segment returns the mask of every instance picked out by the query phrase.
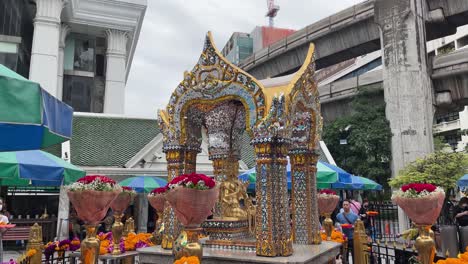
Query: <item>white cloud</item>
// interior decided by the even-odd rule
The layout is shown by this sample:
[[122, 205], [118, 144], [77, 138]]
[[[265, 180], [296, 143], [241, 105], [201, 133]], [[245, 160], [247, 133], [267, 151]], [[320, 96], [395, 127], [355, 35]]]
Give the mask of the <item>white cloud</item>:
[[[212, 31], [218, 50], [222, 48], [233, 32], [251, 32], [255, 26], [267, 25], [268, 21], [265, 16], [266, 10], [266, 1], [254, 0], [239, 0], [235, 1], [215, 0], [148, 0], [148, 6], [128, 81], [126, 89], [126, 100], [125, 111], [127, 115], [156, 118], [156, 111], [165, 107], [173, 90], [182, 79], [184, 71], [191, 70], [196, 63], [201, 52], [206, 32]], [[280, 10], [275, 20], [275, 26], [283, 28], [300, 29], [314, 22], [348, 7], [363, 0], [335, 0], [321, 1], [299, 0], [280, 0], [275, 3], [280, 6]]]

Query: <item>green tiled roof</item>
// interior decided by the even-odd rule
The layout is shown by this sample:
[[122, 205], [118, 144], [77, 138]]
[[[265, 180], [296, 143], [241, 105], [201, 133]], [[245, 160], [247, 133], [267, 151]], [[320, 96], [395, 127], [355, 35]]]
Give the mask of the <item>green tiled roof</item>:
[[[129, 118], [121, 118], [101, 116], [94, 115], [90, 116], [80, 116], [74, 116], [73, 123], [73, 134], [71, 142], [71, 161], [74, 165], [85, 166], [122, 167], [146, 145], [160, 133], [156, 120]], [[255, 167], [255, 155], [253, 147], [249, 144], [251, 139], [247, 132], [244, 132], [241, 141], [241, 158], [249, 168]], [[43, 150], [61, 157], [61, 145], [59, 144]], [[320, 148], [320, 153], [319, 160], [323, 161], [327, 161], [325, 156]]]
[[76, 165], [83, 166], [105, 166], [122, 167], [160, 132], [156, 120], [119, 117], [110, 117], [94, 115], [87, 116], [75, 115], [73, 119], [73, 133], [71, 143], [71, 162]]
[[54, 145], [53, 145], [43, 149], [42, 150], [58, 157], [61, 157], [62, 153], [61, 152], [61, 144], [56, 144]]

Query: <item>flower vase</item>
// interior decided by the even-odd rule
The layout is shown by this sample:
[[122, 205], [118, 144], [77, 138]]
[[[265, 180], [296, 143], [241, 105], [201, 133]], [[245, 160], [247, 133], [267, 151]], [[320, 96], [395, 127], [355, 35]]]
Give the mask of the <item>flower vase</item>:
[[153, 238], [155, 245], [161, 245], [162, 241], [162, 234], [163, 230], [160, 228], [163, 228], [162, 224], [163, 222], [163, 216], [162, 212], [157, 211], [158, 220], [157, 221], [155, 227], [155, 229], [152, 235], [153, 235]]
[[92, 224], [94, 225], [86, 225], [86, 237], [81, 243], [81, 262], [84, 264], [98, 264], [99, 251], [100, 245], [100, 241], [97, 237], [97, 225]]
[[[400, 191], [394, 192], [392, 199], [408, 216], [416, 225], [419, 230], [419, 235], [415, 242], [415, 246], [418, 252], [419, 260], [420, 264], [432, 264], [435, 254], [435, 245], [433, 232], [429, 229], [436, 221], [443, 206], [445, 197], [445, 193], [441, 188], [428, 184], [422, 184], [414, 183], [402, 187]], [[421, 194], [422, 190], [417, 191], [411, 188], [430, 188], [425, 190], [425, 193]], [[416, 194], [409, 195], [405, 193], [412, 192]]]
[[333, 229], [333, 221], [330, 216], [332, 215], [329, 213], [324, 213], [323, 215], [325, 218], [323, 222], [323, 227], [325, 231], [326, 235], [327, 242], [331, 240], [331, 236]]
[[[123, 232], [124, 226], [121, 220], [122, 220], [122, 218], [123, 214], [118, 213], [114, 213], [114, 218], [115, 220], [112, 226], [112, 232], [113, 244], [115, 245], [119, 245]], [[118, 255], [122, 253], [119, 246], [114, 246], [113, 249], [112, 254], [114, 255]]]
[[174, 242], [173, 249], [173, 253], [175, 257], [175, 261], [183, 257], [192, 257], [196, 256], [201, 264], [203, 253], [203, 249], [202, 245], [199, 241], [199, 234], [203, 229], [198, 226], [186, 226], [181, 232], [178, 237]]
[[[434, 235], [429, 225], [418, 225], [419, 232], [419, 236], [416, 238], [415, 245], [419, 255], [419, 260], [421, 264], [432, 264], [435, 254], [435, 243], [433, 237]], [[432, 232], [432, 236], [431, 237], [431, 232]]]
[[[150, 204], [156, 211], [158, 217], [153, 234], [153, 240], [156, 246], [157, 245], [162, 245], [163, 248], [167, 248], [167, 242], [163, 247], [162, 243], [163, 229], [165, 228], [162, 226], [163, 220], [163, 213], [165, 209], [166, 208], [170, 208], [170, 207], [163, 194], [156, 193], [152, 193], [147, 196], [148, 197], [148, 201]], [[171, 247], [169, 249], [173, 247], [171, 245]], [[159, 189], [154, 189], [157, 190]]]

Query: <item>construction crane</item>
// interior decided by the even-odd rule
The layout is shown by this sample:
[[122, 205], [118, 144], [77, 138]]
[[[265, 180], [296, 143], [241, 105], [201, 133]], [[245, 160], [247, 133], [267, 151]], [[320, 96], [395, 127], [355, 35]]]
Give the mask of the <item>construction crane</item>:
[[275, 5], [274, 0], [267, 0], [268, 12], [267, 10], [266, 16], [269, 17], [269, 27], [274, 27], [274, 18], [277, 14], [280, 8], [278, 5]]

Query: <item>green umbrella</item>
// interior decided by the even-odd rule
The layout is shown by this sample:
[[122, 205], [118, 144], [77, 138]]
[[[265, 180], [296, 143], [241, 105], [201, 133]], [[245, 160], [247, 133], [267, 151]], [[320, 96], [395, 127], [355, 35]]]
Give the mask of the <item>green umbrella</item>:
[[158, 177], [146, 176], [136, 176], [125, 179], [119, 183], [122, 186], [130, 187], [139, 193], [148, 193], [157, 188], [165, 186], [168, 182], [166, 180]]
[[0, 151], [11, 151], [39, 149], [66, 141], [71, 138], [73, 109], [68, 105], [53, 97], [36, 83], [30, 81], [4, 66], [0, 64], [0, 136]]
[[[319, 161], [317, 164], [317, 175], [316, 173], [317, 181], [317, 188], [322, 189], [331, 188], [331, 184], [337, 182], [339, 178], [339, 173], [335, 170], [329, 167], [329, 165]], [[255, 189], [256, 177], [256, 168], [252, 168], [237, 177], [242, 181], [249, 181], [250, 183], [248, 189], [252, 190]], [[287, 179], [288, 189], [291, 190], [292, 185], [291, 176], [291, 169], [289, 161], [286, 170], [287, 168]]]
[[86, 172], [70, 163], [63, 160], [49, 153], [38, 150], [31, 150], [27, 151], [0, 152], [0, 179], [2, 185], [11, 186], [28, 186], [32, 185], [37, 186], [59, 186], [62, 184], [68, 184], [75, 181], [86, 174]]

